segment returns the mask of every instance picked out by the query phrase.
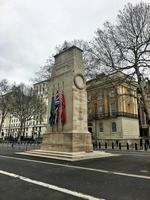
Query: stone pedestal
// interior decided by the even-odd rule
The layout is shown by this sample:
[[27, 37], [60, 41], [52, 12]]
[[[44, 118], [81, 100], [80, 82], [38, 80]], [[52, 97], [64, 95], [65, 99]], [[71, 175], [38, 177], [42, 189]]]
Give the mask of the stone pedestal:
[[56, 134], [50, 133], [44, 134], [43, 141], [42, 143], [41, 150], [57, 151], [62, 152], [89, 152], [93, 151], [93, 149], [91, 143], [91, 135], [88, 133], [73, 133], [69, 132], [71, 133], [54, 133]]

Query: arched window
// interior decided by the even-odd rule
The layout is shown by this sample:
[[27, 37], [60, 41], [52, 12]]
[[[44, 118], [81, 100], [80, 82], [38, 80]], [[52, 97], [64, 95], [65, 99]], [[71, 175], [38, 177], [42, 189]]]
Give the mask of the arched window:
[[116, 122], [112, 122], [112, 132], [116, 132], [117, 131], [117, 127]]

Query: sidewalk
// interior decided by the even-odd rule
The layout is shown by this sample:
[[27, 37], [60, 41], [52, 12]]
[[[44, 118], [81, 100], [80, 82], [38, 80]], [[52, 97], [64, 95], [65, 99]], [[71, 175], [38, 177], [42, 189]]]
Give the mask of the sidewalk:
[[150, 149], [149, 147], [146, 151], [143, 147], [143, 149], [139, 149], [135, 150], [134, 148], [131, 148], [127, 150], [127, 148], [125, 147], [121, 147], [121, 148], [120, 150], [118, 146], [116, 149], [116, 146], [113, 150], [112, 147], [108, 146], [110, 147], [105, 148], [105, 146], [100, 147], [102, 148], [92, 148], [97, 151], [102, 151], [100, 150], [105, 151], [109, 150], [108, 151], [110, 150], [115, 152], [119, 151], [128, 152], [143, 152], [147, 153], [145, 152], [150, 153]]

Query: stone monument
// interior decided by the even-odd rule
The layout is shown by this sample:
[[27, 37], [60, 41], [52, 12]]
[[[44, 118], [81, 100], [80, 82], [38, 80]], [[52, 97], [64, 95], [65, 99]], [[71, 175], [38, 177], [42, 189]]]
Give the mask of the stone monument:
[[[78, 152], [89, 152], [93, 151], [92, 143], [91, 139], [91, 135], [88, 131], [87, 124], [87, 101], [86, 82], [83, 74], [84, 67], [82, 57], [82, 50], [75, 46], [65, 49], [61, 52], [55, 56], [55, 62], [49, 87], [49, 99], [51, 100], [53, 95], [56, 100], [56, 95], [59, 96], [59, 111], [58, 115], [59, 115], [57, 122], [52, 126], [48, 125], [47, 129], [47, 133], [43, 135], [43, 140], [41, 148], [43, 150], [72, 153]], [[63, 92], [65, 99], [65, 107], [66, 119], [64, 124], [62, 124], [60, 115], [62, 111], [61, 102], [61, 98]], [[50, 108], [52, 103], [50, 100], [48, 108]]]
[[[73, 161], [85, 159], [97, 158], [101, 157], [112, 156], [112, 154], [103, 152], [94, 152], [92, 144], [91, 135], [88, 131], [87, 124], [87, 100], [86, 83], [83, 73], [84, 67], [82, 57], [82, 50], [75, 46], [65, 49], [61, 52], [55, 56], [55, 62], [49, 87], [49, 92], [48, 121], [47, 132], [43, 135], [43, 139], [41, 149], [34, 150], [18, 153], [26, 155], [43, 157]], [[65, 117], [62, 121], [62, 110]], [[65, 104], [62, 105], [62, 99], [64, 100]]]

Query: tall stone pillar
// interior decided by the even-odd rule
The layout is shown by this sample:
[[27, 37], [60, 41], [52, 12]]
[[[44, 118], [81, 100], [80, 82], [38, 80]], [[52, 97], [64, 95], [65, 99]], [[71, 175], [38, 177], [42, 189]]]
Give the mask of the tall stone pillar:
[[[79, 152], [89, 152], [93, 151], [92, 143], [91, 139], [91, 135], [88, 131], [87, 124], [87, 101], [86, 82], [83, 74], [84, 68], [82, 56], [82, 50], [75, 46], [73, 46], [67, 49], [66, 49], [60, 53], [55, 56], [55, 62], [49, 87], [49, 100], [50, 100], [48, 108], [50, 113], [51, 98], [52, 98], [53, 93], [55, 97], [57, 90], [59, 93], [61, 99], [62, 90], [65, 96], [66, 104], [66, 122], [64, 126], [61, 125], [60, 114], [59, 117], [58, 123], [52, 128], [48, 123], [47, 133], [43, 135], [43, 140], [41, 148], [43, 150], [49, 151], [66, 152], [72, 153]], [[60, 107], [59, 115], [61, 112], [61, 105]]]

